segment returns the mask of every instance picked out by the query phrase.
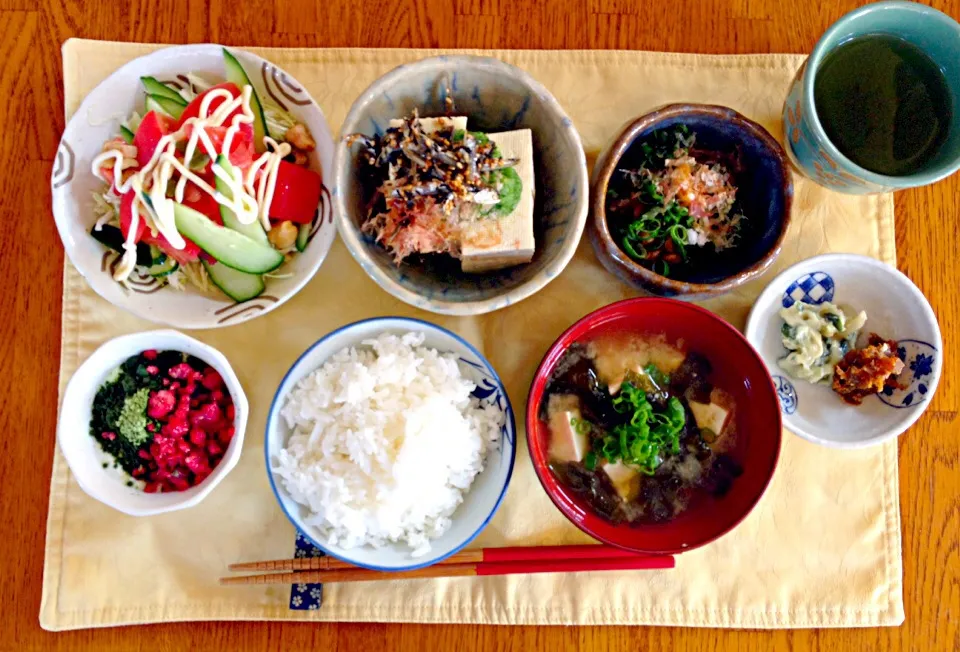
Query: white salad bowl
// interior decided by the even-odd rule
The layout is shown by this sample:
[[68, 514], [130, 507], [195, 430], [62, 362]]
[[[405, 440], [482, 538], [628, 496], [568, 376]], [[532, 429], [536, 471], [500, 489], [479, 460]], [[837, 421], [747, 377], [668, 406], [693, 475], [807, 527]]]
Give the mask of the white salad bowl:
[[[413, 306], [436, 313], [455, 315], [476, 315], [498, 310], [531, 296], [560, 274], [574, 255], [587, 219], [589, 190], [586, 162], [581, 139], [572, 121], [551, 93], [524, 70], [490, 57], [459, 55], [433, 57], [395, 68], [369, 86], [354, 103], [344, 121], [336, 151], [333, 195], [338, 230], [348, 249], [366, 273], [386, 291]], [[357, 147], [348, 147], [343, 138], [352, 133], [381, 134], [391, 119], [409, 116], [416, 108], [423, 117], [446, 114], [447, 91], [454, 101], [456, 115], [467, 115], [469, 129], [490, 132], [528, 128], [532, 130], [535, 176], [534, 228], [535, 252], [532, 262], [500, 270], [476, 274], [440, 271], [415, 263], [396, 264], [391, 254], [360, 228], [368, 215], [358, 177]]]
[[[745, 333], [768, 367], [778, 393], [785, 427], [803, 438], [818, 444], [839, 448], [858, 448], [874, 445], [896, 437], [909, 428], [929, 405], [938, 385], [942, 368], [942, 340], [936, 317], [922, 293], [906, 276], [891, 266], [869, 257], [850, 254], [826, 254], [802, 261], [778, 275], [759, 296], [749, 316]], [[866, 311], [867, 321], [859, 336], [858, 346], [862, 346], [871, 332], [899, 342], [898, 356], [906, 363], [898, 381], [906, 388], [867, 397], [859, 407], [845, 404], [828, 384], [813, 384], [790, 377], [777, 363], [788, 353], [782, 343], [780, 310], [798, 300], [818, 304], [829, 301], [853, 312]]]
[[[108, 341], [91, 354], [72, 376], [63, 394], [58, 423], [57, 438], [60, 449], [74, 477], [83, 491], [93, 498], [124, 513], [134, 516], [147, 516], [196, 506], [215, 488], [239, 462], [249, 410], [247, 398], [237, 377], [224, 355], [209, 345], [173, 330], [157, 330], [121, 336]], [[90, 432], [93, 402], [97, 392], [111, 373], [127, 359], [148, 349], [181, 351], [201, 359], [220, 374], [232, 398], [235, 412], [234, 423], [235, 433], [220, 462], [207, 478], [199, 484], [184, 491], [165, 493], [146, 493], [135, 486], [127, 486], [128, 477], [120, 470], [113, 468], [112, 459], [100, 446]]]
[[[470, 543], [491, 520], [505, 496], [514, 465], [516, 450], [516, 428], [512, 406], [502, 382], [490, 363], [468, 342], [453, 332], [421, 320], [397, 317], [385, 317], [359, 321], [331, 332], [307, 349], [288, 371], [276, 393], [267, 420], [265, 443], [266, 464], [270, 483], [282, 510], [297, 529], [314, 545], [327, 554], [355, 565], [378, 570], [397, 571], [415, 569], [431, 565], [455, 553]], [[316, 526], [309, 524], [309, 510], [292, 499], [279, 475], [274, 471], [276, 455], [285, 447], [291, 431], [281, 413], [290, 392], [302, 378], [319, 368], [335, 353], [345, 348], [358, 346], [384, 332], [399, 334], [414, 332], [425, 334], [424, 346], [457, 356], [462, 374], [476, 384], [473, 394], [481, 403], [494, 407], [504, 416], [498, 443], [488, 449], [483, 469], [477, 476], [452, 516], [452, 525], [441, 537], [431, 540], [429, 553], [414, 557], [406, 544], [395, 543], [376, 548], [370, 545], [348, 548], [330, 544]]]
[[[89, 235], [96, 220], [93, 213], [93, 193], [101, 192], [105, 184], [91, 173], [91, 163], [105, 141], [118, 135], [120, 123], [135, 110], [143, 112], [144, 92], [139, 78], [148, 74], [163, 82], [183, 83], [185, 73], [194, 73], [209, 81], [222, 81], [225, 77], [222, 46], [206, 44], [167, 47], [136, 59], [118, 69], [86, 96], [66, 127], [59, 146], [51, 178], [53, 213], [67, 256], [97, 294], [113, 304], [142, 318], [180, 328], [199, 329], [232, 325], [269, 312], [296, 294], [317, 272], [336, 237], [328, 191], [324, 190], [314, 223], [313, 233], [305, 250], [279, 269], [277, 277], [267, 279], [266, 293], [241, 304], [214, 290], [209, 296], [189, 287], [184, 290], [161, 286], [155, 278], [135, 271], [128, 281], [129, 290], [113, 280], [111, 270], [119, 257]], [[261, 99], [285, 110], [308, 127], [318, 146], [310, 155], [310, 168], [327, 176], [333, 170], [333, 141], [324, 115], [305, 88], [281, 69], [253, 54], [228, 47], [241, 63]]]

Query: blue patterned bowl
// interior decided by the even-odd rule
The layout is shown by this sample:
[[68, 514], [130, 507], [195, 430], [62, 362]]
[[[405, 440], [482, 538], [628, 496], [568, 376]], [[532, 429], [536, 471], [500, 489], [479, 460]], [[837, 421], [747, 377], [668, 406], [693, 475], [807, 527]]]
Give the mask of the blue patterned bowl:
[[[398, 67], [374, 82], [354, 103], [343, 124], [335, 155], [335, 188], [333, 192], [339, 232], [349, 250], [367, 274], [385, 290], [413, 306], [437, 313], [456, 315], [478, 315], [500, 309], [533, 295], [561, 272], [573, 256], [586, 221], [588, 205], [588, 186], [586, 162], [579, 134], [555, 98], [526, 72], [493, 58], [470, 56], [438, 56]], [[488, 132], [527, 128], [533, 131], [536, 178], [536, 253], [531, 263], [485, 274], [452, 273], [406, 263], [397, 266], [386, 250], [360, 231], [360, 225], [366, 216], [357, 179], [355, 154], [342, 140], [349, 133], [381, 134], [390, 119], [404, 117], [417, 108], [421, 116], [444, 115], [447, 90], [455, 102], [457, 115], [468, 115], [470, 128]]]
[[[758, 298], [748, 320], [745, 335], [760, 354], [769, 369], [779, 396], [785, 427], [803, 438], [822, 445], [840, 448], [859, 448], [884, 442], [901, 434], [914, 423], [928, 406], [936, 390], [942, 369], [942, 340], [936, 317], [923, 294], [908, 278], [893, 267], [872, 258], [850, 254], [828, 254], [810, 258], [789, 268], [774, 279]], [[830, 302], [868, 313], [857, 344], [862, 346], [871, 332], [899, 342], [898, 355], [906, 365], [898, 380], [905, 388], [867, 397], [860, 406], [847, 405], [826, 385], [816, 385], [789, 377], [777, 364], [787, 353], [782, 344], [780, 330], [782, 323], [777, 311], [798, 301], [815, 304]]]
[[[364, 320], [347, 325], [324, 336], [302, 354], [288, 372], [277, 391], [267, 419], [265, 442], [266, 465], [270, 482], [282, 510], [303, 536], [325, 553], [361, 567], [392, 571], [410, 570], [431, 565], [453, 554], [470, 543], [492, 519], [504, 497], [511, 478], [516, 452], [516, 425], [509, 397], [496, 371], [477, 349], [453, 332], [421, 320], [398, 317], [385, 317]], [[283, 483], [272, 471], [275, 457], [285, 446], [291, 432], [280, 414], [288, 394], [301, 379], [321, 366], [334, 353], [348, 347], [356, 346], [385, 332], [397, 333], [423, 332], [425, 346], [457, 356], [461, 373], [477, 385], [472, 395], [482, 403], [503, 413], [503, 423], [498, 444], [488, 449], [483, 470], [478, 474], [451, 518], [453, 524], [442, 536], [431, 541], [431, 550], [423, 556], [412, 557], [408, 545], [396, 543], [377, 548], [367, 545], [348, 549], [327, 543], [317, 527], [309, 523], [309, 511], [291, 498]]]

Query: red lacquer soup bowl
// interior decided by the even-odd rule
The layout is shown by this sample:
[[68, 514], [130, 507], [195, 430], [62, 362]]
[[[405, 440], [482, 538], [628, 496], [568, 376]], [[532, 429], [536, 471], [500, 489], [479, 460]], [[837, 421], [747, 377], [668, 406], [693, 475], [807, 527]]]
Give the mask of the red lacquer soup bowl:
[[[637, 298], [614, 303], [587, 315], [564, 332], [547, 352], [536, 373], [527, 402], [526, 423], [528, 447], [534, 468], [547, 494], [566, 517], [587, 534], [603, 542], [633, 551], [649, 553], [679, 553], [707, 544], [730, 531], [745, 518], [759, 501], [773, 476], [779, 457], [781, 441], [781, 417], [775, 389], [764, 364], [747, 341], [733, 326], [707, 310], [682, 301], [658, 298]], [[605, 334], [622, 332], [664, 336], [672, 344], [682, 343], [683, 350], [703, 354], [710, 362], [713, 370], [710, 380], [731, 394], [735, 401], [736, 445], [732, 453], [743, 469], [743, 474], [735, 479], [728, 493], [719, 498], [708, 497], [693, 501], [688, 509], [667, 523], [637, 525], [623, 524], [615, 525], [595, 513], [586, 502], [560, 484], [548, 465], [549, 429], [541, 413], [545, 390], [556, 365], [571, 344], [586, 341]]]

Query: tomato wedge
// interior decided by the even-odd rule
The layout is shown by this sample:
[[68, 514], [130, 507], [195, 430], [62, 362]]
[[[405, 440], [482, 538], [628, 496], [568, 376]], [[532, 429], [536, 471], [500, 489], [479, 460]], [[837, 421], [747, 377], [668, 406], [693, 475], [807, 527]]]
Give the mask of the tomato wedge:
[[[188, 182], [184, 194], [184, 199], [182, 204], [199, 212], [207, 217], [218, 225], [222, 225], [222, 220], [219, 203], [215, 200], [213, 196], [199, 188], [191, 182]], [[214, 181], [206, 175], [204, 175], [206, 181], [213, 187]]]
[[[147, 227], [145, 221], [140, 219], [138, 223], [136, 241], [156, 246], [162, 251], [175, 260], [183, 264], [198, 261], [202, 250], [189, 239], [185, 238], [185, 248], [176, 250], [163, 235], [158, 233], [154, 236]], [[130, 190], [121, 197], [120, 212], [120, 229], [126, 239], [132, 220], [132, 209], [135, 191]]]
[[134, 137], [133, 145], [137, 147], [137, 159], [140, 167], [145, 166], [151, 159], [162, 137], [176, 129], [176, 123], [172, 118], [150, 111], [143, 118]]
[[[191, 118], [199, 117], [200, 109], [206, 95], [215, 90], [223, 89], [228, 91], [234, 99], [241, 95], [240, 88], [235, 84], [231, 82], [225, 82], [216, 85], [194, 98], [183, 111], [177, 124], [178, 128]], [[218, 97], [211, 100], [208, 111], [208, 115], [212, 114], [220, 105], [225, 99]], [[229, 125], [234, 115], [243, 111], [239, 108], [230, 114], [224, 124]]]
[[[248, 123], [242, 123], [233, 137], [230, 144], [229, 160], [231, 164], [242, 169], [248, 168], [253, 161], [254, 153], [254, 131], [252, 125]], [[221, 153], [228, 129], [225, 125], [218, 127], [206, 127], [204, 130], [214, 149], [212, 153], [202, 138], [198, 140], [198, 150], [204, 152], [213, 160]], [[189, 138], [192, 134], [192, 125], [187, 125], [185, 132], [185, 138]], [[209, 173], [212, 165], [208, 164], [203, 171]]]
[[319, 174], [307, 168], [290, 163], [282, 160], [279, 165], [274, 193], [269, 212], [270, 218], [275, 221], [289, 221], [300, 224], [311, 224], [320, 200], [322, 185], [322, 179]]
[[[122, 235], [126, 238], [129, 232], [130, 226], [132, 219], [132, 209], [135, 192], [134, 190], [130, 190], [121, 196], [120, 209], [120, 227]], [[135, 242], [140, 242], [143, 238], [146, 227], [145, 221], [141, 219], [138, 223], [137, 232]]]

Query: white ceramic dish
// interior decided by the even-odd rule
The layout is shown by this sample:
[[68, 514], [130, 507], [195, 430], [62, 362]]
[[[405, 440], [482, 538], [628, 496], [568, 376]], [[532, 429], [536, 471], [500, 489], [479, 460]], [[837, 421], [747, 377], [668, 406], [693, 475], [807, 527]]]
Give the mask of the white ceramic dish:
[[[893, 267], [868, 257], [850, 254], [828, 254], [808, 259], [789, 268], [774, 279], [758, 298], [749, 316], [745, 333], [770, 370], [780, 399], [785, 427], [803, 438], [822, 445], [840, 448], [858, 448], [878, 444], [898, 436], [913, 424], [928, 406], [936, 390], [942, 370], [942, 340], [936, 317], [922, 293], [908, 278]], [[789, 377], [778, 365], [778, 360], [786, 355], [780, 333], [782, 322], [777, 311], [801, 299], [809, 303], [831, 302], [867, 312], [868, 319], [857, 344], [862, 345], [871, 331], [900, 343], [900, 355], [907, 366], [899, 379], [907, 388], [868, 398], [859, 406], [846, 405], [827, 385], [815, 385]]]
[[[345, 118], [336, 150], [334, 199], [338, 229], [349, 251], [369, 276], [382, 288], [407, 303], [435, 313], [458, 315], [478, 315], [503, 308], [533, 295], [561, 273], [574, 254], [586, 222], [589, 195], [588, 176], [581, 139], [572, 122], [549, 91], [521, 69], [490, 57], [464, 56], [437, 56], [395, 68], [379, 79], [360, 95]], [[357, 179], [356, 148], [348, 148], [342, 137], [353, 133], [380, 134], [391, 119], [406, 117], [416, 108], [422, 116], [444, 115], [448, 87], [458, 115], [467, 115], [469, 129], [493, 132], [527, 128], [532, 129], [536, 179], [535, 222], [536, 253], [530, 263], [484, 274], [440, 273], [409, 262], [398, 265], [383, 247], [360, 231], [366, 208]]]
[[[298, 530], [315, 545], [326, 553], [359, 566], [380, 570], [400, 571], [429, 566], [463, 548], [489, 523], [503, 499], [511, 477], [515, 458], [516, 430], [513, 412], [509, 398], [496, 372], [479, 352], [465, 340], [443, 328], [420, 320], [396, 317], [368, 319], [350, 324], [330, 333], [311, 346], [292, 366], [279, 387], [268, 415], [265, 440], [266, 464], [271, 485], [283, 511]], [[315, 526], [305, 523], [306, 508], [292, 500], [281, 481], [272, 471], [274, 457], [286, 444], [290, 431], [280, 413], [289, 392], [304, 376], [317, 369], [335, 352], [375, 337], [384, 332], [402, 333], [423, 331], [426, 345], [442, 352], [451, 352], [459, 357], [461, 371], [477, 385], [474, 395], [483, 402], [495, 406], [504, 414], [504, 421], [498, 445], [488, 451], [484, 469], [477, 477], [452, 517], [452, 525], [443, 536], [431, 541], [431, 550], [424, 556], [412, 557], [406, 544], [393, 544], [378, 548], [367, 545], [348, 549], [328, 544]]]
[[[117, 337], [101, 345], [74, 373], [65, 390], [60, 411], [57, 436], [59, 447], [81, 489], [96, 500], [132, 516], [147, 516], [191, 507], [202, 501], [236, 465], [240, 458], [249, 410], [246, 396], [229, 362], [218, 350], [174, 330], [158, 330]], [[182, 492], [147, 494], [135, 487], [128, 487], [126, 475], [111, 466], [104, 468], [102, 464], [110, 459], [90, 433], [91, 409], [96, 393], [110, 373], [128, 358], [149, 349], [182, 351], [201, 359], [219, 372], [232, 397], [235, 411], [234, 423], [235, 433], [219, 464], [203, 482]]]
[[[305, 251], [280, 268], [291, 277], [268, 279], [266, 293], [241, 305], [221, 294], [204, 295], [189, 289], [184, 291], [160, 287], [155, 278], [134, 273], [127, 291], [111, 278], [110, 267], [116, 256], [88, 234], [94, 223], [92, 193], [105, 186], [90, 170], [92, 158], [100, 152], [104, 142], [118, 134], [119, 124], [134, 110], [143, 111], [141, 76], [150, 75], [162, 81], [178, 82], [178, 75], [191, 72], [211, 81], [224, 79], [222, 46], [206, 44], [168, 47], [128, 62], [89, 93], [69, 122], [61, 140], [51, 178], [53, 214], [68, 258], [103, 299], [140, 317], [179, 328], [201, 329], [235, 324], [273, 310], [298, 292], [317, 272], [336, 236], [328, 193], [324, 193], [315, 221], [315, 231]], [[284, 109], [308, 126], [318, 146], [311, 154], [310, 168], [329, 173], [333, 168], [333, 142], [324, 115], [303, 86], [274, 65], [250, 53], [228, 47], [244, 67], [261, 98]]]

